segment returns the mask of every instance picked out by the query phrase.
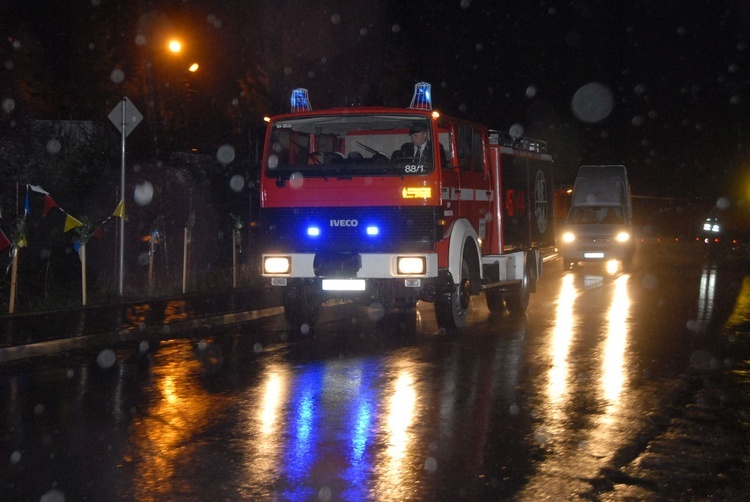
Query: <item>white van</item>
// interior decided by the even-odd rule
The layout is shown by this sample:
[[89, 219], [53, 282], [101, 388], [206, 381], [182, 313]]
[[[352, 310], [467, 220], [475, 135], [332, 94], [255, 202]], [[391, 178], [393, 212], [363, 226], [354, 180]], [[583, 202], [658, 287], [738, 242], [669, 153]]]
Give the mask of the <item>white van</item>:
[[600, 261], [619, 260], [625, 268], [629, 266], [635, 252], [635, 241], [632, 230], [632, 205], [630, 188], [625, 165], [587, 165], [579, 168], [573, 190], [572, 201], [566, 224], [562, 234], [560, 251], [565, 270], [582, 261]]

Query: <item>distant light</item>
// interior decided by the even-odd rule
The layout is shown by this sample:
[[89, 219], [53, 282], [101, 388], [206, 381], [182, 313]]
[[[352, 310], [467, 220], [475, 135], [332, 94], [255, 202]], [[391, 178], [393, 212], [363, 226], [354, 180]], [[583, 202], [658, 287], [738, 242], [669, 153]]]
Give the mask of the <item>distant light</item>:
[[178, 53], [181, 52], [182, 46], [181, 42], [177, 40], [170, 40], [168, 44], [168, 47], [170, 51], [174, 53]]
[[376, 226], [368, 226], [366, 229], [366, 231], [367, 235], [374, 236], [378, 235], [379, 233], [379, 228]]
[[194, 63], [189, 66], [188, 71], [192, 72], [196, 72], [199, 68], [199, 64], [198, 63]]
[[270, 117], [266, 116], [264, 116], [263, 119], [264, 122], [269, 123], [270, 123]]
[[320, 228], [315, 226], [312, 226], [307, 228], [307, 235], [312, 237], [316, 237], [320, 235]]

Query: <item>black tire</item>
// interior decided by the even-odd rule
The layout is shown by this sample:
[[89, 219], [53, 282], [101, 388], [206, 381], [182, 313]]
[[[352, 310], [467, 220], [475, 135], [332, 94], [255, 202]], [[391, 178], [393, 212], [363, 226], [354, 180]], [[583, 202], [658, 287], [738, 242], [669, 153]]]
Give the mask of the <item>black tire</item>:
[[525, 266], [521, 284], [514, 286], [507, 291], [506, 296], [506, 305], [510, 313], [519, 315], [524, 314], [529, 305], [531, 290], [531, 280], [528, 266]]
[[462, 329], [466, 326], [470, 301], [471, 278], [469, 265], [467, 259], [464, 257], [461, 264], [461, 275], [457, 284], [454, 284], [452, 277], [450, 273], [446, 273], [443, 280], [443, 283], [435, 301], [435, 312], [438, 325], [442, 330], [453, 331]]
[[485, 297], [487, 306], [490, 312], [496, 313], [500, 312], [504, 312], [505, 309], [504, 294], [502, 290], [498, 288], [485, 290]]
[[320, 316], [321, 302], [314, 285], [303, 282], [295, 282], [285, 288], [283, 298], [284, 310], [284, 314], [287, 321], [292, 327], [301, 332], [301, 327], [306, 324], [308, 327], [307, 333], [311, 332], [313, 327], [317, 322]]

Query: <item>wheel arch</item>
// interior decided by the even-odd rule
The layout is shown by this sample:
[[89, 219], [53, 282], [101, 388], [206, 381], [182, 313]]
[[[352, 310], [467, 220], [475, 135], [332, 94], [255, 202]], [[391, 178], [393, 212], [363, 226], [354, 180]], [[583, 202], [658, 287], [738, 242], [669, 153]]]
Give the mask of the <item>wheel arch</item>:
[[473, 248], [472, 256], [476, 258], [475, 265], [476, 263], [475, 271], [478, 275], [478, 283], [482, 281], [483, 275], [481, 253], [476, 231], [466, 219], [458, 219], [450, 226], [450, 237], [448, 257], [448, 268], [455, 284], [461, 276], [461, 270], [463, 254], [468, 240]]

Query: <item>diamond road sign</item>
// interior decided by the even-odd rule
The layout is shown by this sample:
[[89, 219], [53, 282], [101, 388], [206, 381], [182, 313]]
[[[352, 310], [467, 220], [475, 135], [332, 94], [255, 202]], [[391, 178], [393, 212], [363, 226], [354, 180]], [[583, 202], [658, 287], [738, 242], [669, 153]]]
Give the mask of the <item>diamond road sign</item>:
[[143, 116], [128, 98], [124, 97], [121, 103], [112, 110], [108, 116], [120, 133], [123, 133], [123, 106], [124, 108], [124, 133], [127, 137], [132, 131], [142, 120]]

